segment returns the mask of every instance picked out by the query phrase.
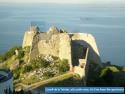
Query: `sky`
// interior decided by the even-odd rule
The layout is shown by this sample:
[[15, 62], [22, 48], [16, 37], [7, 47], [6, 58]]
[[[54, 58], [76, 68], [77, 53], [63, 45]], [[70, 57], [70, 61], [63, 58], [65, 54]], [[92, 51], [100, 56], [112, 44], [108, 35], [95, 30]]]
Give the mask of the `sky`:
[[0, 3], [4, 2], [7, 3], [73, 3], [86, 4], [125, 4], [125, 0], [0, 0]]

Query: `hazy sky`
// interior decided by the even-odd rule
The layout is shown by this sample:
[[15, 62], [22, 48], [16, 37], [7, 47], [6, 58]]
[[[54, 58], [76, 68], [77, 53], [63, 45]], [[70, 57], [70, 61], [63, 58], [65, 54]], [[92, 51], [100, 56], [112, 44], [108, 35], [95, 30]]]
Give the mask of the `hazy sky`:
[[77, 3], [90, 4], [125, 4], [125, 0], [0, 0], [0, 2], [4, 2], [11, 3], [15, 2], [16, 3], [40, 3], [38, 2], [43, 3]]

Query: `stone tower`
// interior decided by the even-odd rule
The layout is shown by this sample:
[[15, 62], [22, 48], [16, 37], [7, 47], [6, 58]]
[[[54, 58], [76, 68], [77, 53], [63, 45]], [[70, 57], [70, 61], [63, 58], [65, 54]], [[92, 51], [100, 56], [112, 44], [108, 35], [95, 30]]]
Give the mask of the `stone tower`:
[[23, 46], [23, 48], [27, 46], [32, 46], [33, 39], [35, 35], [39, 32], [39, 28], [36, 26], [30, 26], [28, 31], [26, 33], [25, 31], [23, 42], [22, 48]]

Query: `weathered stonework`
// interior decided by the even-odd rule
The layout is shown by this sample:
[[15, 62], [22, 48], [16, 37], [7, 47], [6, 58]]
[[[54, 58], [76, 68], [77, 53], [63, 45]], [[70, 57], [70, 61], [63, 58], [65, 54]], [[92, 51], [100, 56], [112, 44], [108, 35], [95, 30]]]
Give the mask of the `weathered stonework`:
[[32, 59], [42, 54], [43, 55], [50, 55], [58, 57], [61, 59], [67, 59], [69, 63], [70, 67], [70, 71], [74, 71], [74, 73], [78, 73], [81, 77], [85, 78], [87, 73], [88, 67], [87, 67], [90, 62], [94, 62], [99, 64], [101, 62], [99, 52], [96, 43], [95, 39], [91, 34], [81, 33], [70, 33], [62, 32], [62, 30], [58, 30], [56, 27], [52, 27], [46, 32], [39, 32], [38, 29], [35, 27], [31, 28], [30, 31], [26, 32], [25, 33], [23, 43], [23, 47], [30, 46], [31, 46], [30, 55], [29, 55], [31, 60]]
[[27, 32], [25, 32], [23, 42], [23, 46], [22, 44], [23, 48], [27, 46], [31, 46], [35, 35], [37, 34], [39, 30], [38, 27], [34, 26], [32, 26], [32, 28], [31, 26]]
[[70, 67], [70, 71], [72, 68], [72, 63], [71, 50], [71, 39], [69, 35], [70, 34], [65, 33], [61, 33], [63, 34], [60, 34], [60, 40], [59, 51], [59, 55], [60, 59], [67, 59], [69, 63]]

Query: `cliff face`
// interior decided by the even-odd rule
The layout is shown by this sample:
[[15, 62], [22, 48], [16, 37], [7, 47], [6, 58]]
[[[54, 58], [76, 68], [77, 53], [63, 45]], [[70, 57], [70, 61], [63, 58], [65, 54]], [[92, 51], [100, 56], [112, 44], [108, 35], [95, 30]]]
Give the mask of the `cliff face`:
[[[65, 33], [60, 31], [55, 27], [51, 27], [47, 32], [43, 32], [39, 33], [38, 32], [36, 29], [32, 29], [32, 30], [25, 33], [23, 43], [23, 47], [27, 46], [31, 46], [30, 57], [30, 59], [32, 59], [42, 54], [43, 55], [50, 55], [58, 57], [61, 59], [67, 59], [69, 61], [70, 69], [71, 71], [75, 65], [76, 67], [77, 65], [76, 71], [81, 70], [86, 70], [86, 67], [88, 63], [89, 65], [88, 61], [89, 62], [93, 61], [91, 62], [99, 63], [101, 62], [99, 52], [96, 43], [95, 39], [91, 34], [79, 33]], [[84, 76], [85, 72], [81, 74]]]

